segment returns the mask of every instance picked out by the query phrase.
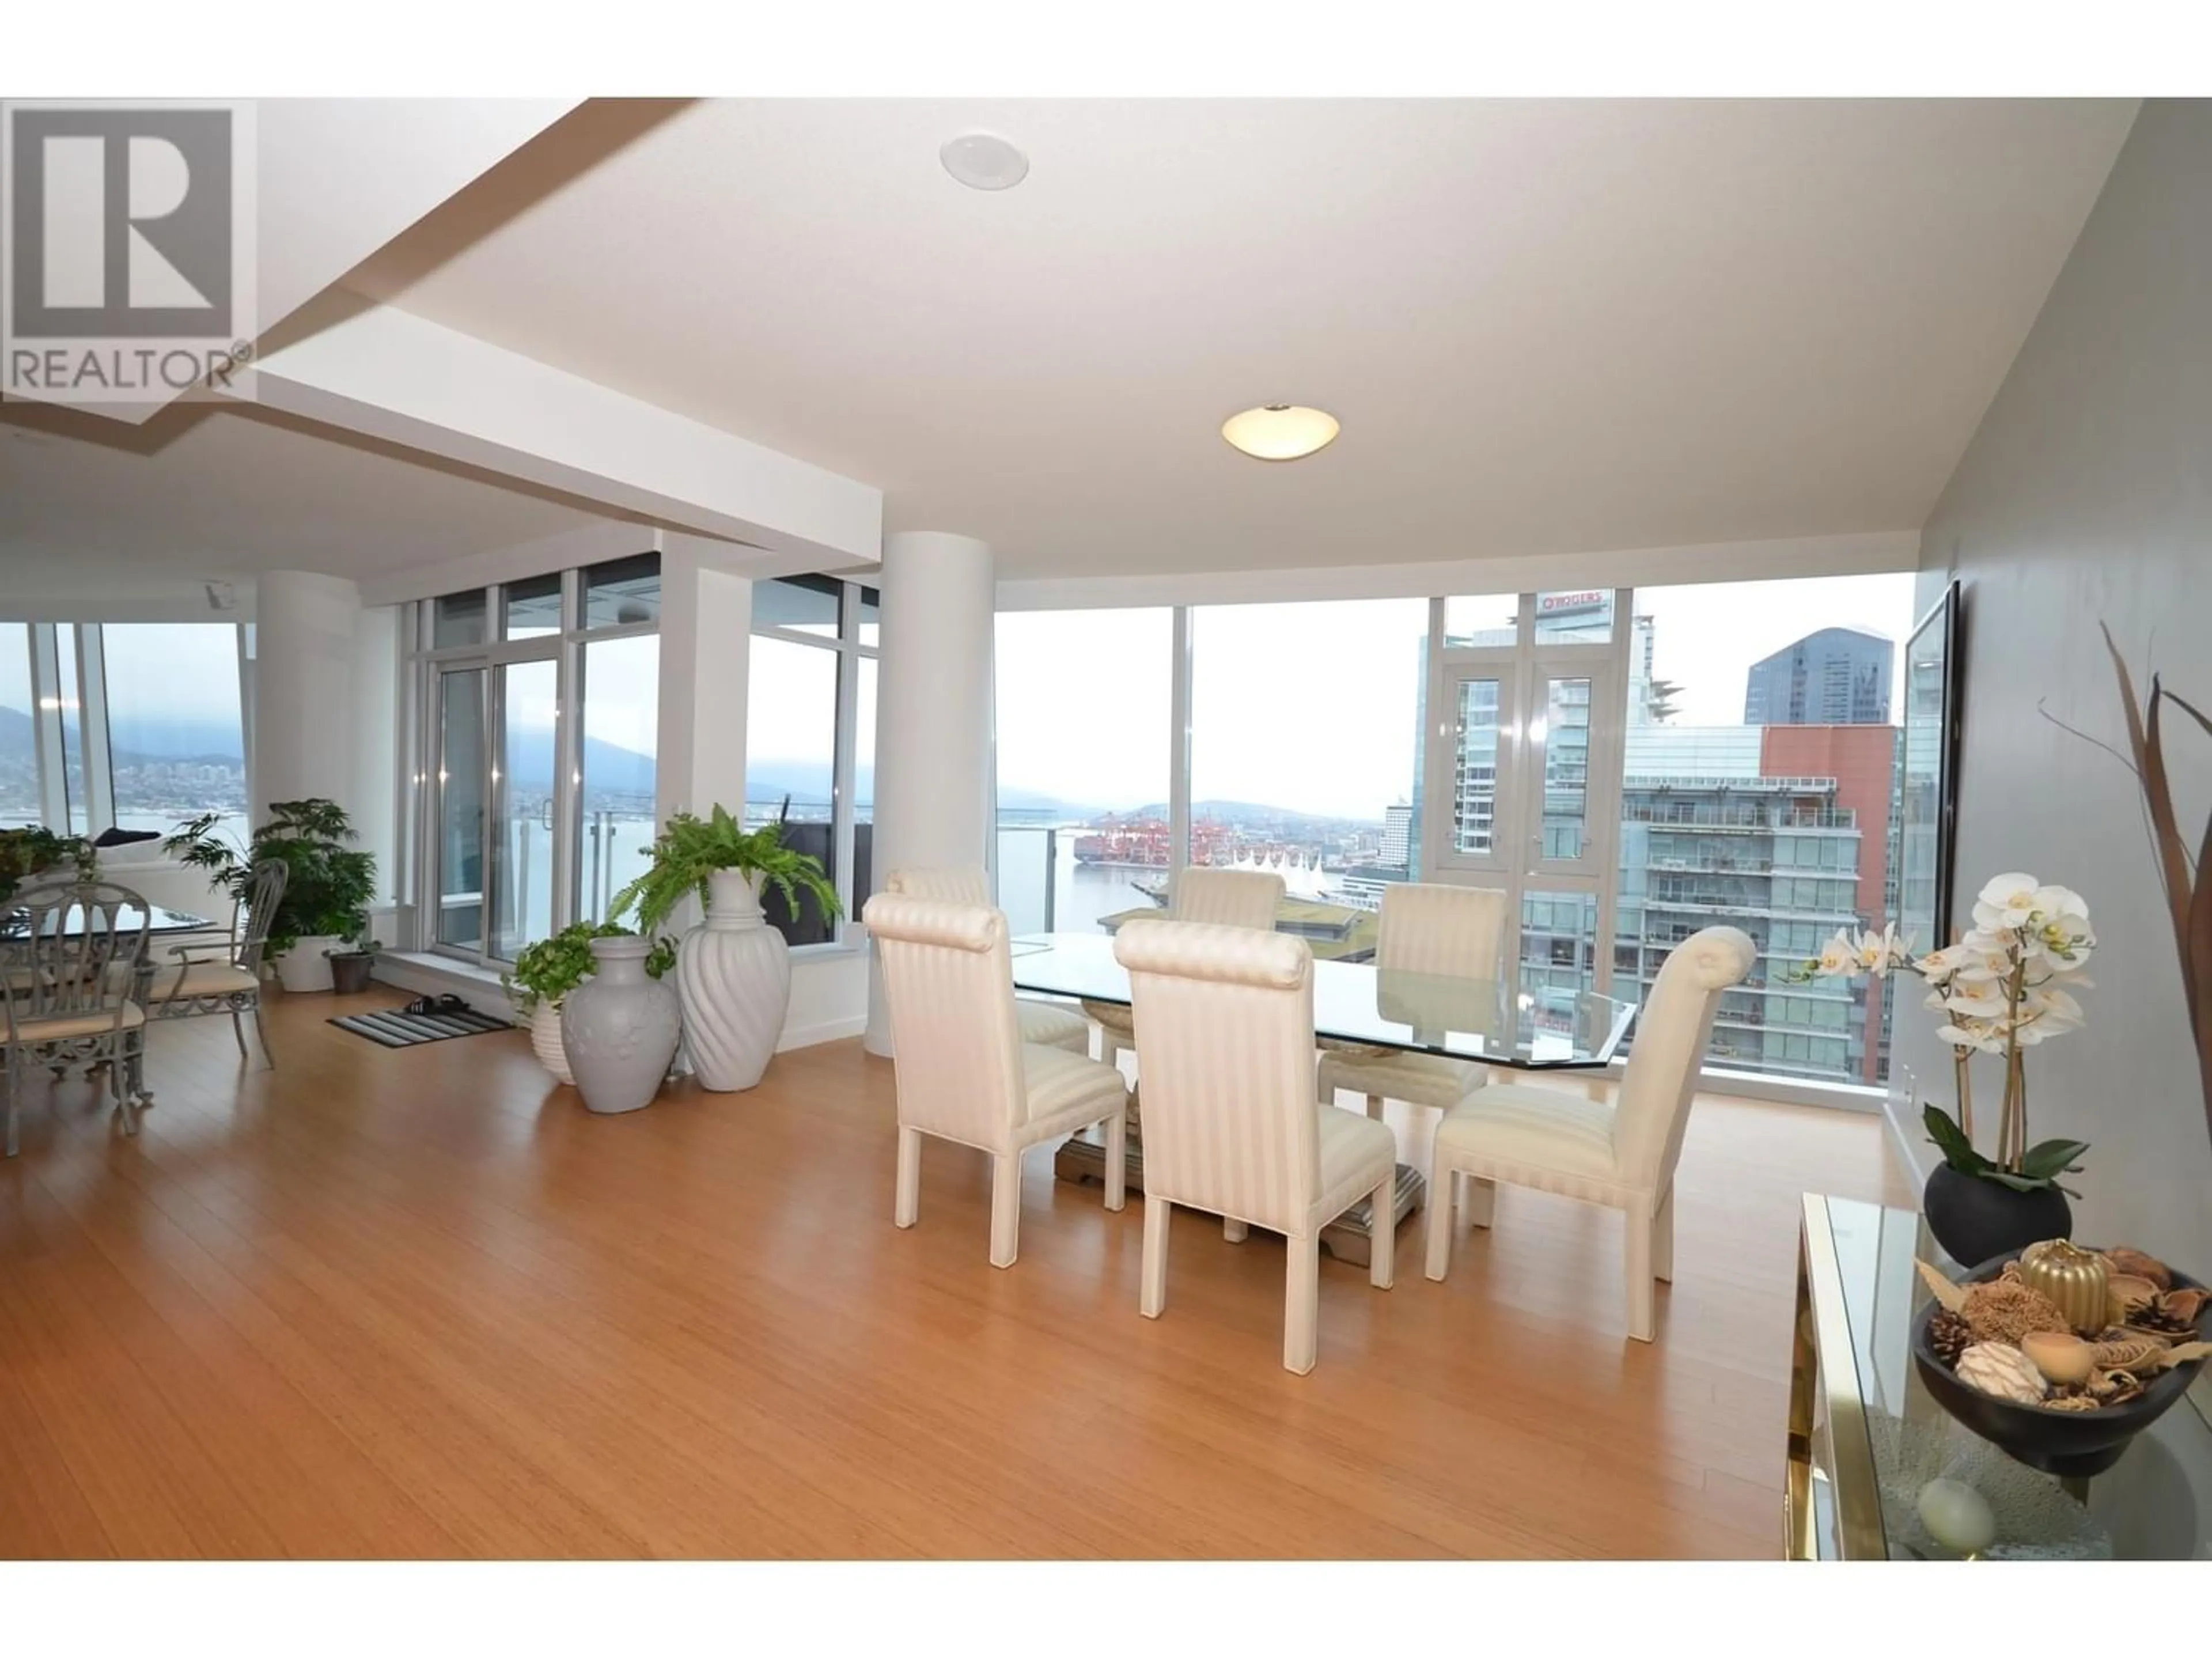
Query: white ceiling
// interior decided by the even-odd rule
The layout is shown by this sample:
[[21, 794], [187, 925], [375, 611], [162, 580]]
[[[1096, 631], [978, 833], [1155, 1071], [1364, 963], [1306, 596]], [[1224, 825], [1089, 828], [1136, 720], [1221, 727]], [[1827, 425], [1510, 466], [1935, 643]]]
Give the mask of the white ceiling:
[[[1007, 579], [1379, 564], [1915, 529], [1923, 522], [2055, 278], [2133, 118], [2132, 102], [821, 101], [586, 106], [428, 216], [348, 279], [356, 290], [884, 489], [888, 527], [955, 529], [991, 540]], [[173, 408], [136, 434], [91, 416], [13, 404], [0, 411], [0, 590], [31, 595], [301, 567], [372, 579], [576, 528], [598, 509], [264, 412]], [[1216, 434], [1226, 415], [1263, 400], [1316, 403], [1342, 417], [1343, 436], [1312, 459], [1273, 466], [1237, 455]], [[978, 125], [1007, 133], [1030, 152], [1028, 180], [998, 195], [957, 186], [936, 161], [944, 138]]]
[[[2034, 318], [2126, 134], [2132, 102], [875, 101], [715, 101], [685, 108], [550, 191], [522, 151], [354, 274], [359, 291], [884, 489], [888, 526], [954, 529], [992, 540], [1009, 578], [1393, 562], [1915, 528], [1923, 521]], [[1343, 436], [1316, 459], [1280, 466], [1242, 459], [1215, 435], [1225, 415], [1265, 400], [1318, 404], [1343, 419]], [[1011, 136], [1031, 157], [1027, 182], [997, 195], [961, 189], [938, 166], [940, 142], [978, 125]]]
[[598, 522], [593, 510], [411, 459], [402, 451], [322, 435], [274, 416], [202, 406], [171, 408], [136, 430], [82, 413], [12, 404], [0, 412], [0, 584], [9, 595], [68, 597], [149, 582], [245, 578], [273, 568], [319, 570], [359, 578], [447, 561]]

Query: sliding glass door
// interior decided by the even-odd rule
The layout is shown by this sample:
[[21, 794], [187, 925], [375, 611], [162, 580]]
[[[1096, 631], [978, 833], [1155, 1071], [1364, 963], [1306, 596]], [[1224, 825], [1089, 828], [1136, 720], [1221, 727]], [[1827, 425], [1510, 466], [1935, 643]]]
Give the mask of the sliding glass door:
[[656, 825], [659, 579], [658, 555], [650, 553], [422, 601], [415, 616], [419, 752], [430, 763], [417, 775], [415, 900], [418, 921], [401, 930], [414, 945], [496, 969], [577, 919], [601, 921], [623, 885], [641, 870]]
[[526, 945], [550, 935], [555, 886], [554, 842], [558, 663], [549, 659], [508, 664], [496, 669], [500, 750], [491, 773], [493, 879], [495, 926], [492, 956], [510, 962]]
[[1507, 949], [1524, 990], [1570, 1012], [1576, 992], [1607, 988], [1612, 967], [1600, 934], [1616, 887], [1620, 721], [1613, 714], [1626, 696], [1611, 623], [1613, 595], [1607, 593], [1449, 601], [1430, 696], [1442, 715], [1427, 728], [1423, 836], [1429, 879], [1502, 889], [1514, 896]]

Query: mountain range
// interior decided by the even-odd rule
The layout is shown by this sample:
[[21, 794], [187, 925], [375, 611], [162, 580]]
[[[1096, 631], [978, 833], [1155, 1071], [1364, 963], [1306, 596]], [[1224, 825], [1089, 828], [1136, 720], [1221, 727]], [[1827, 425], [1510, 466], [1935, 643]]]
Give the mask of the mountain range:
[[[166, 718], [110, 714], [111, 756], [116, 765], [196, 763], [240, 767], [244, 759], [240, 732], [234, 722], [186, 717]], [[0, 705], [0, 761], [33, 762], [36, 751], [35, 726], [30, 713]], [[75, 719], [64, 718], [65, 732], [75, 732]]]

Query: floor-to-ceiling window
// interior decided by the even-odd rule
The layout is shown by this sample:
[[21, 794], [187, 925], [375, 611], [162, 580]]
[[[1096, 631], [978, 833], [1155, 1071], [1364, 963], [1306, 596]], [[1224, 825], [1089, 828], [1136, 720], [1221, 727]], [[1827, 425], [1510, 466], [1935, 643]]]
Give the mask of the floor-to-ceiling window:
[[185, 819], [214, 812], [219, 831], [243, 844], [246, 836], [246, 769], [240, 629], [230, 623], [0, 623], [0, 823], [36, 823], [94, 838], [112, 831], [170, 833]]
[[[830, 878], [848, 921], [872, 890], [875, 699], [879, 602], [876, 590], [830, 576], [805, 575], [755, 584], [749, 672], [744, 821], [753, 826], [781, 822], [786, 843], [819, 860]], [[804, 893], [795, 913], [772, 890], [762, 901], [771, 921], [793, 945], [829, 943], [841, 937], [845, 922], [830, 919]]]
[[655, 829], [659, 583], [658, 555], [649, 554], [439, 597], [416, 608], [418, 745], [426, 763], [416, 804], [416, 891], [422, 945], [488, 964], [510, 962], [520, 949], [578, 919], [603, 920], [623, 886], [642, 868]]
[[242, 845], [249, 834], [239, 629], [221, 623], [108, 623], [100, 629], [115, 823], [120, 830], [169, 831], [181, 820], [211, 812], [218, 815], [217, 830]]
[[1723, 996], [1709, 1054], [1722, 1067], [1812, 1082], [1872, 1085], [1887, 1078], [1888, 986], [1831, 980], [1796, 985], [1789, 975], [1838, 930], [1877, 924], [1895, 915], [1894, 836], [1903, 646], [1911, 626], [1912, 575], [1901, 574], [1638, 589], [1634, 596], [1632, 665], [1625, 716], [1620, 902], [1612, 926], [1616, 975], [1624, 994], [1646, 994], [1669, 947], [1705, 926], [1734, 925], [1752, 937], [1758, 956], [1750, 981]]
[[43, 822], [35, 694], [33, 688], [30, 628], [22, 623], [0, 623], [0, 827], [37, 825]]
[[1101, 921], [1143, 906], [1175, 865], [1170, 800], [1173, 616], [1163, 608], [1000, 613], [995, 622], [996, 894], [1014, 932], [1097, 930]]
[[1197, 607], [1190, 611], [1190, 863], [1263, 867], [1282, 874], [1291, 904], [1285, 912], [1322, 957], [1371, 954], [1382, 890], [1409, 879], [1420, 855], [1415, 795], [1423, 773], [1420, 734], [1428, 671], [1429, 601], [1411, 598], [1337, 604], [1264, 604]]
[[1017, 932], [1090, 927], [1148, 905], [1178, 863], [1264, 863], [1291, 876], [1302, 931], [1337, 908], [1349, 921], [1337, 953], [1358, 954], [1358, 916], [1393, 878], [1498, 886], [1514, 897], [1509, 960], [1524, 990], [1565, 1008], [1584, 989], [1644, 999], [1669, 948], [1706, 925], [1741, 927], [1759, 953], [1752, 981], [1724, 998], [1708, 1060], [1713, 1067], [1810, 1084], [1871, 1085], [1887, 1077], [1888, 988], [1793, 983], [1787, 975], [1832, 934], [1893, 915], [1897, 654], [1909, 629], [1911, 576], [1905, 574], [1638, 590], [1562, 590], [1419, 599], [1001, 614], [997, 623], [999, 897]]
[[1600, 920], [1611, 902], [1616, 769], [1607, 763], [1617, 742], [1617, 723], [1604, 719], [1622, 676], [1623, 641], [1613, 623], [1620, 596], [1610, 589], [1452, 597], [1444, 600], [1433, 693], [1443, 717], [1428, 730], [1429, 771], [1447, 786], [1424, 793], [1433, 854], [1423, 865], [1429, 878], [1500, 889], [1513, 896], [1505, 950], [1521, 988], [1559, 1021], [1572, 1020], [1577, 993], [1607, 988], [1609, 966], [1599, 955]]

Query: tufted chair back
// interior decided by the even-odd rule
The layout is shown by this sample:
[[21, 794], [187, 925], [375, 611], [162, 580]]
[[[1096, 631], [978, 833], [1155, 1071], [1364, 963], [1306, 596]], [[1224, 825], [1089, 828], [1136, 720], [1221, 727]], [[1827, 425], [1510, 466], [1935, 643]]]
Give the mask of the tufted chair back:
[[1678, 1160], [1694, 1088], [1722, 994], [1747, 978], [1755, 960], [1755, 945], [1746, 933], [1731, 927], [1705, 928], [1674, 947], [1660, 970], [1652, 994], [1639, 1012], [1613, 1123], [1613, 1155], [1624, 1176], [1656, 1192], [1666, 1189]]
[[893, 894], [974, 906], [988, 907], [992, 903], [988, 872], [979, 866], [963, 868], [910, 869], [891, 872], [884, 890]]
[[1376, 964], [1380, 969], [1494, 981], [1499, 977], [1501, 947], [1508, 896], [1504, 890], [1434, 884], [1387, 884], [1382, 901]]
[[1271, 872], [1192, 866], [1175, 877], [1170, 915], [1176, 921], [1273, 932], [1285, 885], [1282, 877]]
[[1230, 1213], [1274, 1231], [1299, 1230], [1319, 1193], [1311, 953], [1303, 939], [1253, 927], [1139, 920], [1123, 926], [1115, 935], [1115, 957], [1129, 973], [1142, 1066], [1146, 1188], [1170, 1202]]
[[972, 1146], [994, 1150], [1027, 1111], [1006, 920], [997, 909], [885, 892], [869, 900], [863, 919], [880, 954], [895, 1053], [900, 1124]]

